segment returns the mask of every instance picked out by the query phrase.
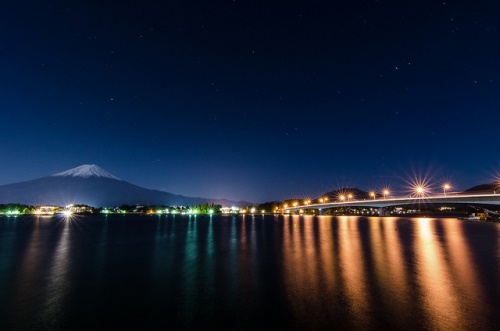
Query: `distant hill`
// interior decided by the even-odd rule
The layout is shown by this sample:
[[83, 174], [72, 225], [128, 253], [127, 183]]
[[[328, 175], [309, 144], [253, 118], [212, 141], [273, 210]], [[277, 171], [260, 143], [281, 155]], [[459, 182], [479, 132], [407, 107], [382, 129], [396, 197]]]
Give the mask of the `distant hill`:
[[472, 193], [473, 192], [487, 192], [491, 193], [496, 192], [498, 193], [500, 190], [500, 184], [497, 182], [493, 183], [481, 184], [468, 189], [464, 191], [464, 193], [468, 192]]
[[203, 203], [212, 203], [227, 206], [244, 206], [253, 204], [245, 201], [235, 201], [220, 199], [189, 197], [141, 187], [119, 179], [103, 169], [95, 165], [82, 165], [82, 166], [49, 176], [28, 181], [4, 185], [0, 185], [0, 203], [18, 203], [34, 205], [53, 205], [64, 206], [70, 204], [85, 204], [97, 207], [117, 206], [122, 204], [135, 205], [164, 205], [175, 206], [182, 205], [186, 206]]

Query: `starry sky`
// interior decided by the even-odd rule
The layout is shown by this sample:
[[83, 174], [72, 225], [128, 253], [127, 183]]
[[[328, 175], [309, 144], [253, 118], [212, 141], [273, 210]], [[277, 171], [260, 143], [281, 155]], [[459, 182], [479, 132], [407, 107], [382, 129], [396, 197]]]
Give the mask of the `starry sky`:
[[5, 1], [0, 4], [0, 153], [0, 185], [37, 178], [88, 163], [96, 164], [121, 178], [138, 185], [189, 196], [240, 199], [257, 202], [297, 197], [311, 197], [345, 186], [373, 189], [389, 186], [399, 189], [410, 177], [423, 176], [436, 183], [449, 178], [458, 190], [493, 180], [500, 172], [500, 1], [364, 1], [360, 0], [304, 1], [233, 1], [118, 1], [80, 1]]

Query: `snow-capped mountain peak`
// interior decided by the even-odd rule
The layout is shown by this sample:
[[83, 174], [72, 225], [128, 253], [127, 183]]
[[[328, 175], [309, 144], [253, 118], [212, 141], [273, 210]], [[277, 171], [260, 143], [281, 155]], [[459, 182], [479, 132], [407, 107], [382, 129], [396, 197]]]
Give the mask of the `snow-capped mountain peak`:
[[51, 176], [74, 177], [80, 177], [85, 178], [94, 177], [109, 178], [119, 180], [121, 180], [110, 173], [96, 165], [85, 164], [59, 173], [54, 174]]

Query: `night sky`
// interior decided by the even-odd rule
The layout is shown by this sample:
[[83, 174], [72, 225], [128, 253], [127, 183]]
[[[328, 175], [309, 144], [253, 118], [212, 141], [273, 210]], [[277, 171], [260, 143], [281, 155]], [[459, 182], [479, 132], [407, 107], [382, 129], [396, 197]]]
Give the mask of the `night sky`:
[[400, 188], [412, 175], [428, 176], [435, 184], [448, 177], [459, 190], [493, 180], [500, 171], [500, 1], [492, 1], [268, 1], [101, 1], [3, 1], [0, 5], [0, 153], [0, 184], [29, 180], [69, 169], [86, 163], [95, 164], [134, 184], [188, 196], [221, 197], [259, 202], [294, 197], [312, 197], [343, 186], [354, 186], [367, 190], [390, 186]]

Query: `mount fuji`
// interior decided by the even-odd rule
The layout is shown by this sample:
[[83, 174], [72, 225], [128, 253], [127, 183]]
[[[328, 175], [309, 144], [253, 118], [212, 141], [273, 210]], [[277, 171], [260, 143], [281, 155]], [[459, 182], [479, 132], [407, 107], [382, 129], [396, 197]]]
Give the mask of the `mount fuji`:
[[220, 199], [189, 197], [141, 187], [120, 179], [96, 165], [85, 164], [71, 169], [48, 176], [32, 180], [0, 186], [0, 204], [9, 203], [19, 203], [31, 205], [53, 205], [64, 206], [70, 204], [84, 204], [96, 207], [103, 207], [118, 206], [123, 204], [134, 205], [138, 204], [145, 205], [153, 205], [186, 206], [204, 203], [212, 203], [227, 206], [243, 206], [252, 204], [244, 201], [235, 201]]
[[52, 175], [52, 176], [71, 177], [78, 177], [87, 178], [92, 177], [109, 178], [119, 180], [121, 180], [110, 173], [96, 165], [89, 165], [85, 164], [87, 165], [82, 165], [75, 168]]

